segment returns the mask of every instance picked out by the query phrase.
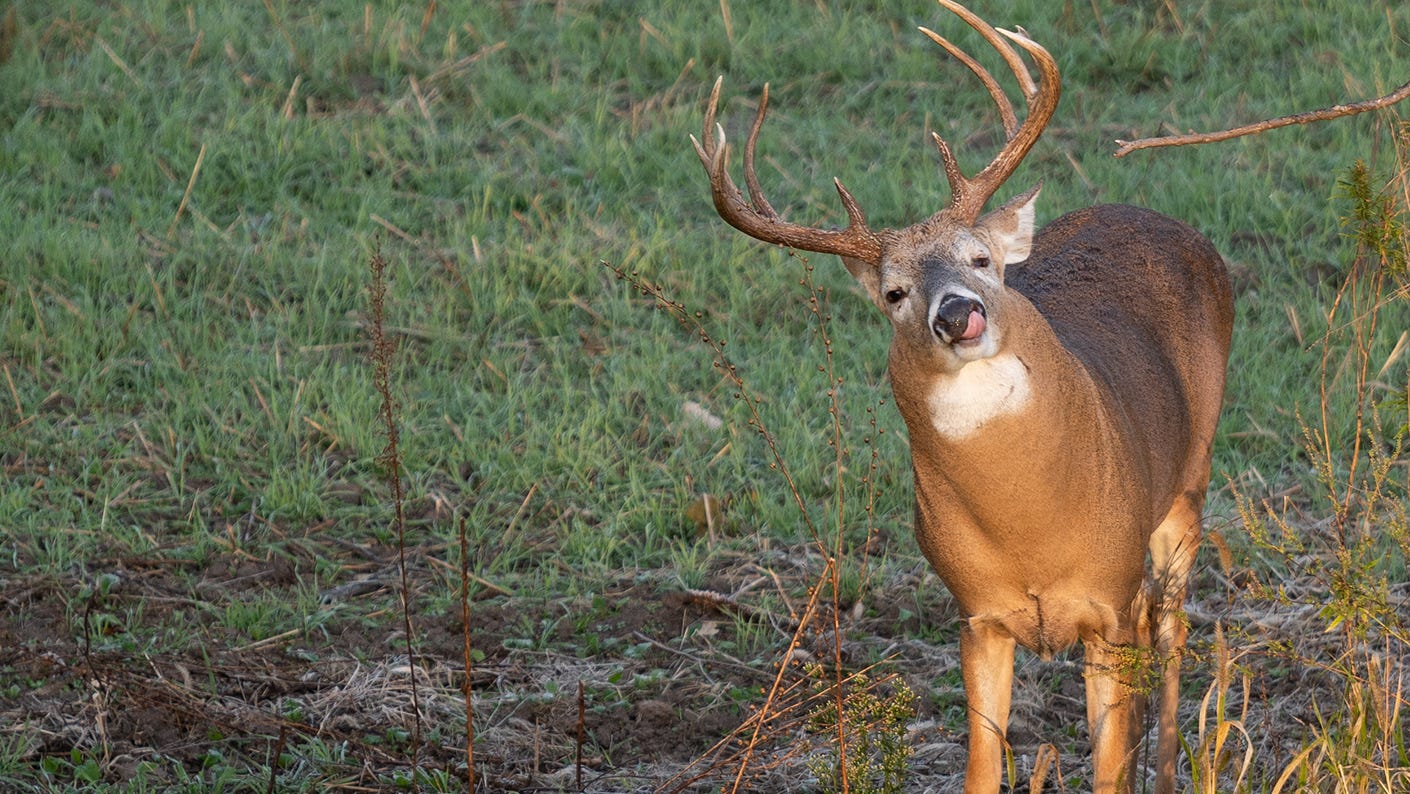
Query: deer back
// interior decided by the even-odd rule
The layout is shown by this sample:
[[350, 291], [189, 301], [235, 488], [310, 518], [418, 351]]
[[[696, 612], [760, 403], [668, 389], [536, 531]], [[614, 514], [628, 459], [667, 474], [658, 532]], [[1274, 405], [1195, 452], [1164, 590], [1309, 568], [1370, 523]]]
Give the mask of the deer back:
[[[1189, 439], [1204, 437], [1195, 430], [1213, 427], [1222, 399], [1224, 375], [1233, 322], [1232, 294], [1224, 262], [1206, 238], [1184, 223], [1149, 210], [1125, 205], [1104, 205], [1072, 212], [1051, 223], [1036, 236], [1029, 261], [1011, 269], [1007, 285], [1034, 305], [1062, 347], [1078, 361], [1102, 393], [1108, 418], [1131, 443], [1136, 459], [1145, 459], [1153, 492], [1170, 491], [1191, 455], [1208, 455], [1208, 449], [1188, 450]], [[1161, 516], [1168, 504], [1154, 511]]]

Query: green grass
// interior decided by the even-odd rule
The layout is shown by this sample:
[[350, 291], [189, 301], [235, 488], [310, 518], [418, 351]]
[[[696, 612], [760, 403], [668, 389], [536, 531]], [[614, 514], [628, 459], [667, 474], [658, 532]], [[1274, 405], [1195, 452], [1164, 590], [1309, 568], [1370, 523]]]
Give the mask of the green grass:
[[[664, 588], [706, 585], [734, 562], [806, 543], [798, 510], [705, 345], [598, 263], [638, 272], [692, 309], [739, 366], [816, 520], [826, 527], [836, 474], [820, 355], [797, 258], [746, 240], [717, 219], [690, 143], [715, 75], [725, 75], [721, 120], [740, 141], [763, 83], [771, 83], [773, 113], [760, 145], [761, 175], [777, 207], [798, 222], [842, 222], [829, 179], [841, 177], [877, 225], [903, 225], [936, 210], [948, 194], [925, 125], [944, 133], [971, 170], [993, 151], [998, 119], [979, 85], [914, 29], [925, 24], [984, 52], [934, 3], [444, 2], [426, 4], [89, 2], [17, 3], [0, 70], [0, 268], [0, 583], [60, 600], [65, 643], [83, 639], [82, 615], [103, 614], [123, 624], [96, 644], [134, 654], [242, 647], [291, 631], [321, 654], [401, 654], [379, 641], [341, 646], [343, 626], [396, 625], [394, 597], [324, 605], [318, 594], [385, 563], [394, 543], [366, 334], [367, 259], [379, 245], [391, 266], [387, 324], [400, 344], [396, 375], [413, 544], [447, 566], [419, 568], [431, 623], [456, 613], [457, 522], [468, 527], [474, 572], [497, 587], [544, 606], [526, 622], [552, 646], [562, 605], [634, 581]], [[1410, 7], [1394, 1], [1315, 7], [1289, 0], [1178, 3], [1179, 20], [1140, 4], [1023, 2], [989, 16], [997, 26], [1022, 25], [1058, 58], [1066, 92], [1052, 125], [1003, 195], [1043, 180], [1040, 222], [1097, 200], [1139, 203], [1184, 219], [1211, 237], [1235, 270], [1239, 317], [1214, 487], [1227, 479], [1273, 495], [1313, 480], [1296, 414], [1316, 410], [1323, 310], [1350, 261], [1336, 181], [1360, 157], [1386, 165], [1388, 117], [1366, 116], [1216, 145], [1112, 157], [1113, 139], [1226, 126], [1382, 93], [1407, 79]], [[879, 569], [914, 569], [908, 454], [885, 380], [886, 328], [833, 259], [812, 257], [826, 291], [852, 469], [878, 451], [876, 523], [890, 539]], [[47, 747], [52, 773], [11, 761], [0, 736], [0, 775], [62, 789], [85, 765]], [[686, 514], [701, 492], [727, 501], [725, 533], [712, 544]], [[1410, 320], [1403, 304], [1383, 318], [1375, 352], [1382, 361]], [[226, 763], [263, 791], [268, 747]], [[120, 572], [127, 600], [95, 601], [97, 578]], [[4, 603], [17, 624], [46, 613], [40, 600]], [[170, 601], [131, 600], [161, 570]], [[1221, 490], [1210, 503], [1219, 524], [1235, 521], [1235, 499]], [[712, 430], [682, 413], [690, 400], [726, 421]], [[274, 560], [294, 573], [241, 572], [241, 562]], [[347, 760], [307, 761], [309, 784]], [[1381, 379], [1404, 391], [1404, 358]], [[870, 407], [886, 432], [864, 444]], [[848, 531], [862, 533], [867, 518], [853, 508]], [[766, 639], [740, 629], [750, 655]], [[217, 790], [212, 773], [187, 790]]]

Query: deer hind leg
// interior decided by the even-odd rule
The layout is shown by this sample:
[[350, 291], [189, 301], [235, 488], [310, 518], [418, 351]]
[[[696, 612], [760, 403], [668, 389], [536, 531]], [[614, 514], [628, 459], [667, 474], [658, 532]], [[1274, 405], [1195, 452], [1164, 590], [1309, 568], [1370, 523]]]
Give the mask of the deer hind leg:
[[960, 639], [961, 667], [968, 712], [969, 749], [964, 788], [965, 794], [998, 794], [1002, 782], [1005, 739], [1011, 701], [1015, 649], [1016, 643], [1012, 636], [998, 627], [977, 621], [964, 621], [962, 625]]
[[1144, 616], [1154, 633], [1154, 645], [1161, 668], [1157, 757], [1156, 794], [1173, 794], [1176, 757], [1179, 751], [1177, 725], [1180, 665], [1187, 636], [1187, 626], [1183, 609], [1191, 573], [1202, 534], [1201, 518], [1204, 496], [1202, 492], [1181, 497], [1153, 534], [1150, 541], [1152, 575], [1149, 617]]

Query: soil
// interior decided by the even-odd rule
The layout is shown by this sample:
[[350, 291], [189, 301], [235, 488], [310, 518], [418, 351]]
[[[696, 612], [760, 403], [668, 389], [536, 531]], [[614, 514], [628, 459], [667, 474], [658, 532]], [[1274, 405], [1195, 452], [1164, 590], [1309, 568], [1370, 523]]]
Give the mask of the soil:
[[[303, 540], [265, 558], [236, 552], [197, 562], [162, 552], [92, 564], [88, 574], [0, 577], [0, 727], [0, 738], [37, 781], [63, 784], [79, 758], [96, 760], [103, 779], [115, 783], [139, 780], [154, 788], [231, 768], [257, 780], [259, 790], [374, 791], [391, 789], [411, 766], [444, 776], [463, 790], [467, 767], [465, 683], [471, 685], [478, 791], [719, 791], [744, 765], [747, 790], [810, 790], [818, 757], [826, 758], [830, 736], [816, 721], [828, 663], [835, 658], [869, 678], [848, 683], [887, 698], [903, 683], [919, 696], [903, 737], [912, 750], [907, 791], [949, 791], [957, 787], [964, 757], [964, 703], [959, 684], [954, 605], [923, 564], [872, 587], [859, 604], [821, 605], [801, 631], [783, 603], [800, 610], [811, 583], [797, 574], [799, 550], [776, 553], [794, 562], [744, 561], [720, 568], [702, 590], [684, 590], [666, 572], [638, 574], [590, 595], [562, 599], [516, 597], [477, 586], [467, 633], [458, 605], [433, 591], [444, 550], [409, 550], [415, 664], [409, 666], [390, 548], [363, 548]], [[1021, 655], [1009, 739], [1025, 777], [1043, 743], [1058, 744], [1062, 774], [1081, 789], [1085, 750], [1080, 653], [1045, 662]], [[233, 610], [249, 604], [294, 604], [322, 585], [326, 609], [284, 634], [253, 637], [234, 630]], [[1253, 679], [1255, 706], [1270, 724], [1309, 707], [1312, 694], [1330, 683], [1303, 676], [1266, 675]], [[1232, 604], [1207, 596], [1192, 606], [1196, 647], [1215, 618], [1230, 620]], [[1188, 725], [1209, 678], [1186, 698]], [[466, 638], [474, 652], [467, 675]], [[330, 559], [339, 571], [329, 587]], [[272, 781], [268, 762], [281, 759]]]

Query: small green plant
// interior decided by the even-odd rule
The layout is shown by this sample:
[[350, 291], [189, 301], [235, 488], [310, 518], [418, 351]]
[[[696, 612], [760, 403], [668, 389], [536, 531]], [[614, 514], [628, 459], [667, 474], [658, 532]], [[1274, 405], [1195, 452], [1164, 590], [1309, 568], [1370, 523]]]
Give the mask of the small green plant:
[[73, 783], [81, 785], [99, 783], [102, 779], [102, 769], [97, 759], [77, 748], [73, 748], [66, 758], [60, 755], [46, 756], [41, 763], [41, 768], [47, 778], [60, 783]]
[[899, 677], [873, 683], [865, 673], [857, 673], [839, 682], [832, 679], [820, 664], [808, 667], [808, 675], [815, 679], [814, 691], [816, 703], [809, 715], [808, 726], [811, 731], [828, 738], [830, 745], [826, 752], [810, 760], [809, 767], [817, 779], [822, 792], [850, 792], [854, 794], [888, 794], [902, 791], [906, 779], [907, 763], [914, 750], [907, 741], [907, 727], [915, 712], [916, 696]]

